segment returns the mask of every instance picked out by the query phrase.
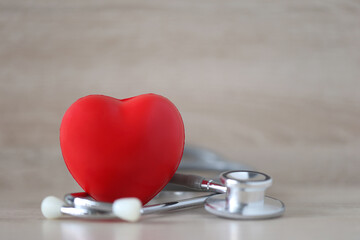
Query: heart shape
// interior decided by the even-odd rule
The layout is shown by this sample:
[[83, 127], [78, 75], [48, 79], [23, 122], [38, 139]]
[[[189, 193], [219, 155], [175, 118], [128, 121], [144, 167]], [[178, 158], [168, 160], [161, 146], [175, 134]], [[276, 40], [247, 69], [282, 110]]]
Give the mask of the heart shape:
[[129, 197], [138, 197], [144, 205], [153, 198], [170, 180], [179, 165], [183, 152], [185, 139], [184, 126], [181, 116], [175, 105], [166, 98], [155, 94], [146, 94], [122, 100], [102, 95], [91, 95], [81, 98], [71, 105], [63, 117], [60, 129], [60, 141], [63, 157], [67, 167], [74, 178], [78, 183], [90, 196], [99, 201], [112, 202], [118, 198]]

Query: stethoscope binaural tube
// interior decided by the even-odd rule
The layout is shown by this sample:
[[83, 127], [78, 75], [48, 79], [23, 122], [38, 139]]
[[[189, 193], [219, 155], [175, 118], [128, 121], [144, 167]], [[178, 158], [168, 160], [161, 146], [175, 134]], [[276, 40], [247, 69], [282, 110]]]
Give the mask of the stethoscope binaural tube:
[[191, 207], [203, 204], [208, 197], [217, 194], [215, 193], [209, 194], [205, 196], [196, 197], [182, 200], [150, 205], [142, 207], [140, 200], [136, 198], [125, 198], [116, 200], [113, 204], [109, 203], [92, 200], [88, 194], [84, 192], [82, 193], [73, 193], [65, 195], [65, 202], [55, 197], [51, 196], [45, 198], [42, 203], [41, 209], [44, 216], [49, 219], [53, 219], [58, 218], [64, 215], [80, 218], [91, 219], [112, 219], [117, 218], [132, 222], [137, 221], [141, 215], [142, 215], [180, 209], [188, 207]]

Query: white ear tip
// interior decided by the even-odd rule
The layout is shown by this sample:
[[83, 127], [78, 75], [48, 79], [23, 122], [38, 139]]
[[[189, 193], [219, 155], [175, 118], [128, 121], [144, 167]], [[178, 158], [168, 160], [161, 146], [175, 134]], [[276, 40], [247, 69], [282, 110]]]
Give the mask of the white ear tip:
[[53, 219], [58, 218], [62, 215], [61, 212], [61, 208], [64, 204], [64, 202], [60, 199], [56, 197], [52, 196], [45, 197], [41, 204], [41, 211], [44, 217], [48, 219]]
[[114, 202], [113, 205], [113, 213], [118, 217], [122, 219], [127, 221], [134, 222], [138, 220], [140, 218], [142, 205], [141, 201], [137, 198], [122, 198], [124, 199], [119, 199]]

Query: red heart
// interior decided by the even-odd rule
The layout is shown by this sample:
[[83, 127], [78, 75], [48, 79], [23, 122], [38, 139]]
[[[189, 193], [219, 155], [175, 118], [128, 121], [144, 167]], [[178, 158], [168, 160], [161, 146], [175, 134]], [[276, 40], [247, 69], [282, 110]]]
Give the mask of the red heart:
[[63, 156], [66, 164], [71, 174], [81, 187], [96, 200], [110, 202], [123, 197], [137, 197], [145, 204], [155, 196], [169, 181], [175, 172], [180, 162], [183, 151], [185, 138], [183, 121], [177, 108], [167, 99], [161, 96], [153, 94], [146, 94], [122, 100], [102, 95], [92, 95], [81, 98], [71, 105], [63, 117], [60, 129], [60, 142]]

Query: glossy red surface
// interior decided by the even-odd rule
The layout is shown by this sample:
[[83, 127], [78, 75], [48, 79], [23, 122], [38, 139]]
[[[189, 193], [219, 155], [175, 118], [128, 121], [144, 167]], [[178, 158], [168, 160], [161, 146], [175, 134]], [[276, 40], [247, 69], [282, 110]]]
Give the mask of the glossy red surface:
[[101, 201], [111, 202], [118, 198], [127, 197], [137, 197], [145, 204], [155, 196], [168, 182], [175, 172], [180, 162], [183, 152], [185, 137], [183, 121], [177, 108], [166, 98], [153, 94], [146, 94], [121, 100], [101, 95], [92, 95], [81, 98], [71, 105], [64, 115], [60, 129], [60, 142], [63, 155], [66, 164], [73, 177], [84, 190], [95, 199]]

